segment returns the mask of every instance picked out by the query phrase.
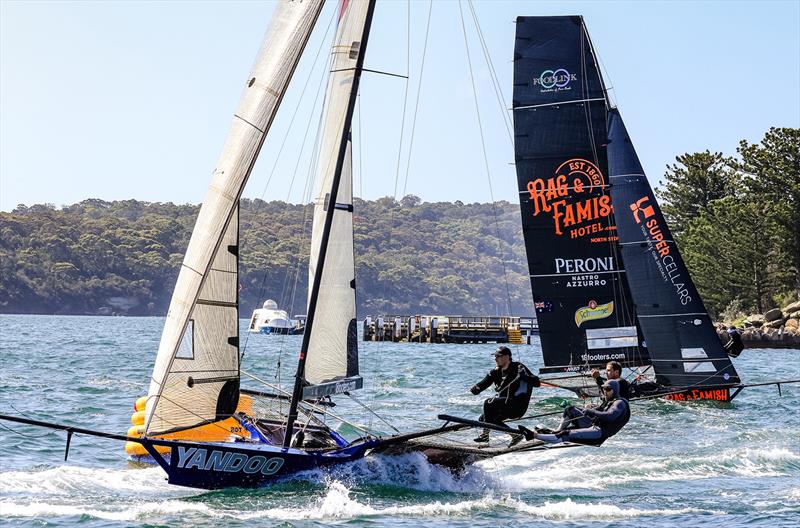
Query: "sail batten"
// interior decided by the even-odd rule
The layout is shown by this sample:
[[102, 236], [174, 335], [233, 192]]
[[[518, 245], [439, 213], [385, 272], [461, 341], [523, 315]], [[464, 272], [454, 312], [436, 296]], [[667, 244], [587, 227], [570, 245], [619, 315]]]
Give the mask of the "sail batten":
[[[225, 417], [235, 410], [239, 387], [238, 322], [238, 200], [294, 70], [322, 7], [322, 0], [307, 0], [303, 2], [283, 2], [277, 6], [236, 112], [193, 231], [170, 303], [148, 393], [145, 428], [148, 435], [190, 427]], [[225, 379], [212, 383], [194, 384], [186, 372], [204, 372], [210, 369], [229, 373]]]

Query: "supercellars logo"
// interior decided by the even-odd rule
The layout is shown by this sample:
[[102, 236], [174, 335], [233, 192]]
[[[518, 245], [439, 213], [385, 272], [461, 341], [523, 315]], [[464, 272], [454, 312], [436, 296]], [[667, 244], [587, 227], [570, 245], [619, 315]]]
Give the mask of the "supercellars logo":
[[669, 283], [673, 286], [681, 304], [685, 307], [692, 299], [681, 272], [675, 260], [673, 249], [665, 238], [663, 230], [659, 223], [649, 196], [644, 196], [628, 206], [635, 221], [640, 227], [642, 233], [648, 244], [648, 248], [651, 253], [664, 281]]
[[533, 216], [547, 214], [552, 217], [554, 233], [559, 236], [566, 235], [572, 238], [578, 238], [599, 233], [608, 229], [609, 222], [602, 221], [610, 216], [613, 211], [609, 196], [598, 191], [604, 186], [604, 177], [600, 170], [590, 161], [575, 157], [563, 163], [554, 171], [554, 175], [547, 179], [540, 178], [528, 182], [527, 187], [529, 198], [533, 205]]

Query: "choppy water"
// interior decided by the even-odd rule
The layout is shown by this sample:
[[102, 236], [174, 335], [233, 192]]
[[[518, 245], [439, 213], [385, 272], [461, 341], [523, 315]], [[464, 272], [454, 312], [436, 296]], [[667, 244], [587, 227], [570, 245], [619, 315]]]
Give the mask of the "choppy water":
[[[75, 436], [68, 463], [63, 461], [65, 434], [0, 421], [0, 518], [5, 524], [30, 526], [54, 525], [121, 526], [141, 525], [227, 526], [417, 526], [534, 525], [551, 526], [798, 526], [800, 514], [800, 385], [784, 387], [780, 398], [775, 387], [748, 388], [731, 404], [654, 401], [636, 405], [630, 425], [602, 447], [510, 455], [483, 462], [457, 477], [413, 454], [400, 457], [372, 456], [329, 473], [309, 472], [264, 489], [209, 492], [169, 486], [161, 469], [127, 462], [120, 442]], [[127, 430], [133, 401], [145, 392], [162, 325], [159, 318], [0, 316], [0, 412], [122, 433]], [[488, 370], [493, 345], [412, 345], [362, 342], [362, 372], [368, 380], [359, 397], [404, 431], [434, 424], [437, 412], [477, 417], [482, 399], [466, 390]], [[283, 384], [295, 361], [299, 337], [242, 336], [247, 345], [243, 368], [273, 381], [278, 358], [284, 359]], [[735, 363], [743, 379], [750, 383], [800, 377], [800, 350], [747, 350]], [[530, 412], [555, 411], [566, 393], [536, 391]], [[379, 428], [381, 424], [351, 403], [343, 403], [336, 411]], [[539, 345], [517, 347], [516, 352], [529, 367], [540, 366]]]

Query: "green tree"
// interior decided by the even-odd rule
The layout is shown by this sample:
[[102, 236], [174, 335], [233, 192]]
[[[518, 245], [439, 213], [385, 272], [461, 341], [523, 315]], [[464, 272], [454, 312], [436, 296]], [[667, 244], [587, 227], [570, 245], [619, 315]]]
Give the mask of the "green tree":
[[708, 309], [718, 314], [736, 299], [747, 308], [762, 313], [774, 305], [774, 296], [779, 292], [787, 277], [789, 265], [788, 255], [781, 249], [780, 240], [787, 235], [785, 229], [775, 221], [774, 212], [775, 206], [752, 198], [738, 199], [734, 197], [727, 197], [713, 202], [687, 225], [681, 252]]
[[746, 140], [741, 141], [737, 150], [742, 160], [737, 166], [744, 174], [744, 184], [753, 195], [758, 197], [765, 203], [774, 204], [774, 219], [787, 230], [788, 235], [778, 242], [790, 256], [794, 280], [792, 285], [796, 291], [796, 295], [800, 296], [800, 128], [778, 128], [772, 127], [765, 135], [760, 144], [749, 144]]
[[736, 175], [731, 166], [731, 160], [720, 153], [713, 153], [706, 151], [691, 154], [687, 153], [676, 157], [677, 163], [668, 166], [665, 175], [666, 184], [660, 180], [656, 194], [662, 201], [662, 209], [673, 234], [677, 239], [683, 234], [691, 220], [695, 218], [715, 200], [734, 194], [736, 186]]

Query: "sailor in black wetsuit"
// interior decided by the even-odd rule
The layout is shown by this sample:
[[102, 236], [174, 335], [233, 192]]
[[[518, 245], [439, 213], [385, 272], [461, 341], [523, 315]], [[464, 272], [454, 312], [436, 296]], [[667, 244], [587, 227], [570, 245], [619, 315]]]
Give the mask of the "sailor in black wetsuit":
[[735, 327], [727, 329], [729, 340], [723, 347], [728, 355], [734, 358], [738, 357], [745, 348], [742, 340], [741, 335]]
[[619, 395], [619, 380], [608, 380], [603, 385], [605, 400], [598, 408], [581, 409], [571, 406], [565, 409], [561, 424], [557, 430], [551, 431], [538, 428], [535, 437], [540, 440], [549, 443], [572, 442], [599, 446], [608, 438], [614, 435], [622, 429], [630, 418], [630, 410], [628, 401]]
[[[614, 380], [618, 381], [620, 388], [620, 396], [628, 401], [636, 392], [635, 387], [635, 381], [633, 385], [621, 377], [622, 371], [622, 367], [620, 363], [616, 361], [611, 361], [606, 364], [605, 370], [608, 380]], [[606, 380], [599, 372], [597, 369], [593, 369], [591, 374], [602, 394], [602, 387]]]
[[[483, 404], [483, 413], [479, 420], [500, 425], [506, 420], [523, 416], [528, 407], [533, 387], [540, 387], [540, 379], [531, 373], [524, 364], [512, 361], [511, 350], [505, 346], [499, 346], [494, 354], [497, 367], [493, 369], [479, 382], [471, 388], [472, 394], [477, 395], [494, 383], [498, 395], [488, 399]], [[489, 430], [485, 429], [474, 441], [479, 442], [489, 442]], [[522, 440], [522, 435], [512, 435], [512, 446]]]

